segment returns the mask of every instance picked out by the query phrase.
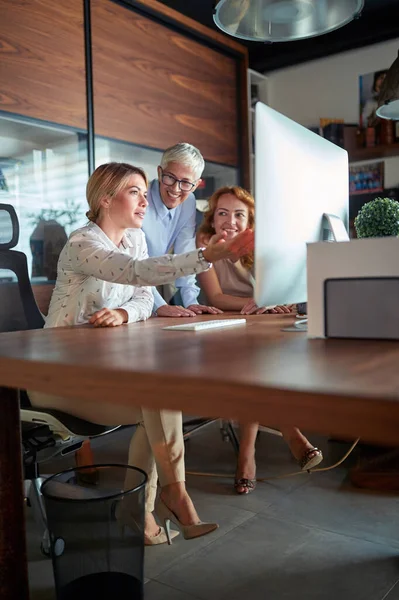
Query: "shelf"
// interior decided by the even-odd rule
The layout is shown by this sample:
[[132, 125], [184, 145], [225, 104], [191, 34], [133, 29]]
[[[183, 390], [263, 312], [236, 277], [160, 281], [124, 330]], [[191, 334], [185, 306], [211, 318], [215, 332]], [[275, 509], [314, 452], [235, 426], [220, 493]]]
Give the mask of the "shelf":
[[252, 84], [260, 84], [268, 80], [267, 76], [252, 69], [248, 69], [248, 72], [249, 78]]
[[350, 163], [363, 161], [377, 159], [381, 159], [394, 156], [399, 156], [399, 142], [394, 144], [375, 146], [376, 147], [362, 148], [356, 148], [348, 149], [349, 161]]

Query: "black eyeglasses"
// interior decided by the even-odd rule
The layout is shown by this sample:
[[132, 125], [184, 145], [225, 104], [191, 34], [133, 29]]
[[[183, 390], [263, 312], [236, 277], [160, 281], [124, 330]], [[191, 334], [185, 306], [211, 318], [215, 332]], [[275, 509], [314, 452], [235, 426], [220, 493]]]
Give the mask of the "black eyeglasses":
[[180, 190], [182, 191], [189, 192], [195, 187], [196, 183], [192, 183], [186, 180], [180, 180], [173, 176], [174, 175], [164, 173], [162, 169], [162, 175], [161, 179], [163, 184], [167, 186], [174, 186], [177, 181]]

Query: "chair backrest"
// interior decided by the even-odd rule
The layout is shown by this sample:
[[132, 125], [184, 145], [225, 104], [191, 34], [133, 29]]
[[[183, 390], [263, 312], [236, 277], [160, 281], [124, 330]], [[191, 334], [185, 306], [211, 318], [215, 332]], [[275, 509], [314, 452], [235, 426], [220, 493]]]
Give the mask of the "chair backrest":
[[18, 243], [19, 237], [19, 224], [15, 209], [10, 204], [0, 204], [0, 324], [0, 332], [42, 328], [44, 324], [44, 319], [37, 306], [30, 283], [26, 255], [13, 249]]
[[[7, 332], [42, 328], [44, 324], [44, 319], [37, 306], [29, 279], [26, 255], [12, 249], [18, 244], [19, 236], [19, 224], [15, 210], [11, 205], [0, 203], [0, 332]], [[55, 410], [43, 410], [42, 422], [47, 424], [49, 414], [53, 415], [52, 425], [54, 426], [54, 419], [60, 423], [60, 431], [64, 431], [69, 425], [73, 434], [62, 446], [62, 454], [69, 452], [75, 451], [77, 443], [81, 443], [81, 438], [101, 435], [113, 431], [119, 427], [109, 427], [93, 424]], [[34, 453], [28, 455], [29, 465], [34, 467], [32, 471], [25, 472], [26, 478], [36, 478], [36, 452], [38, 448], [38, 443], [36, 437], [36, 428], [32, 433], [34, 444], [28, 448]], [[30, 400], [25, 390], [20, 390], [20, 409], [32, 409]], [[29, 426], [33, 420], [29, 417], [24, 420], [24, 410], [22, 410], [21, 415], [22, 424], [26, 421]], [[43, 448], [48, 448], [48, 437], [46, 432], [44, 443]], [[30, 432], [25, 436], [24, 443], [28, 444]], [[42, 412], [41, 408], [34, 408], [35, 415]], [[54, 434], [49, 431], [49, 437], [53, 438]]]

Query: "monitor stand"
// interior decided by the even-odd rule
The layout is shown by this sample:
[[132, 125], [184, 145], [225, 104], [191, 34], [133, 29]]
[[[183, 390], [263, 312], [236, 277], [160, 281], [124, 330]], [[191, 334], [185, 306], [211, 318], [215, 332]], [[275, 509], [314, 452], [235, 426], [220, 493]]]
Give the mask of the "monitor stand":
[[350, 239], [347, 231], [345, 226], [343, 222], [340, 218], [335, 215], [324, 212], [322, 222], [322, 232], [324, 233], [325, 230], [332, 235], [325, 240], [324, 235], [321, 235], [322, 241], [332, 241], [336, 242], [349, 241]]
[[[321, 241], [341, 242], [350, 240], [348, 233], [342, 220], [334, 214], [324, 213], [322, 220]], [[282, 331], [296, 332], [307, 331], [307, 318], [300, 318], [296, 320], [293, 326], [282, 329]], [[300, 303], [297, 310], [301, 313], [301, 317], [307, 315], [307, 303]]]

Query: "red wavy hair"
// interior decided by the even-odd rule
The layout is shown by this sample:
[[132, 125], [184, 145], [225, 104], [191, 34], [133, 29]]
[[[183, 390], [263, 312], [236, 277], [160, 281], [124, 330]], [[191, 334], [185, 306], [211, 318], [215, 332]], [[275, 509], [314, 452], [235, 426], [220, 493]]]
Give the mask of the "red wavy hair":
[[[225, 186], [218, 189], [211, 197], [208, 203], [209, 205], [207, 210], [204, 214], [204, 219], [198, 231], [199, 237], [206, 242], [216, 233], [213, 224], [215, 212], [216, 211], [219, 199], [223, 195], [228, 194], [232, 194], [239, 200], [245, 204], [248, 209], [248, 229], [254, 230], [255, 220], [255, 202], [253, 196], [246, 190], [238, 186]], [[254, 263], [254, 254], [252, 253], [241, 258], [240, 261], [247, 270], [252, 270]]]

